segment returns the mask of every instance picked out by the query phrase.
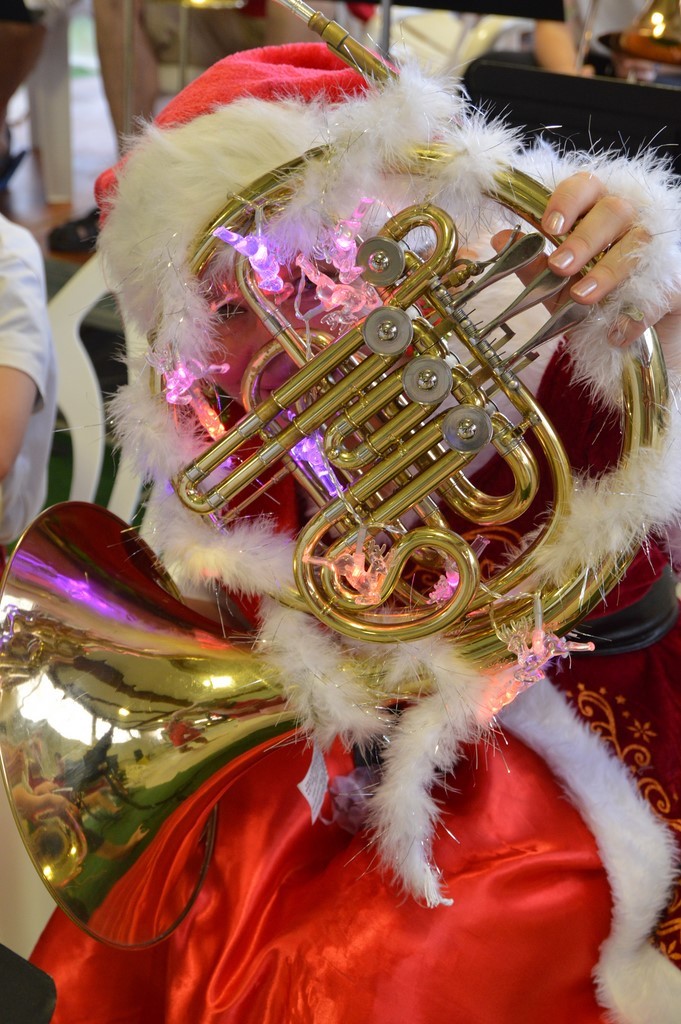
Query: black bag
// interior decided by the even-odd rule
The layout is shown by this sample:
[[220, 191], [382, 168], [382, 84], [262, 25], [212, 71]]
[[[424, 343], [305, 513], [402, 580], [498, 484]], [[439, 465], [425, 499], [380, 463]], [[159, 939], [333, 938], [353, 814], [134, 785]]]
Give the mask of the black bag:
[[56, 989], [53, 979], [17, 954], [0, 944], [0, 1024], [48, 1024], [52, 1017], [56, 1002]]

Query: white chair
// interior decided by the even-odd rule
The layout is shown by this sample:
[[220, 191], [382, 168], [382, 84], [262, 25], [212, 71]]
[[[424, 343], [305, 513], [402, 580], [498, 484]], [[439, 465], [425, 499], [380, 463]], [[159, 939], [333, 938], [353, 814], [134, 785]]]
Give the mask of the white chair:
[[[435, 71], [450, 71], [462, 75], [470, 63], [484, 53], [506, 46], [510, 49], [518, 48], [519, 36], [533, 28], [533, 22], [525, 19], [494, 15], [482, 16], [458, 13], [448, 10], [433, 10], [396, 6], [391, 9], [390, 40], [390, 55], [398, 60], [415, 59], [429, 69]], [[367, 28], [368, 38], [379, 38], [382, 33], [381, 22], [382, 14], [379, 9]]]
[[[71, 435], [73, 469], [69, 496], [71, 500], [94, 501], [101, 476], [106, 444], [105, 408], [99, 381], [80, 334], [82, 324], [89, 311], [109, 293], [98, 254], [93, 255], [69, 280], [49, 302], [48, 311], [56, 352], [58, 371], [58, 406]], [[107, 504], [109, 509], [127, 522], [131, 521], [137, 511], [141, 494], [141, 485], [128, 460], [123, 458], [117, 468], [112, 492]]]

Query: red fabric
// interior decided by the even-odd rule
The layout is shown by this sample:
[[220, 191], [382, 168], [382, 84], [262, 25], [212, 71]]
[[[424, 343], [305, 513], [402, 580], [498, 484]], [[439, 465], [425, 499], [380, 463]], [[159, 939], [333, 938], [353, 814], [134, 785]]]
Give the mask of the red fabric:
[[376, 10], [376, 5], [371, 3], [349, 3], [347, 6], [352, 14], [361, 21], [368, 22], [373, 16]]
[[[591, 835], [533, 752], [512, 738], [502, 754], [472, 750], [448, 793], [440, 792], [445, 819], [434, 851], [455, 902], [453, 907], [428, 910], [398, 896], [383, 879], [363, 835], [352, 837], [334, 825], [310, 824], [309, 809], [295, 787], [307, 770], [310, 754], [301, 744], [278, 747], [238, 779], [221, 802], [216, 853], [194, 911], [169, 940], [151, 950], [133, 952], [108, 949], [85, 936], [58, 913], [41, 939], [32, 961], [55, 976], [58, 994], [55, 1024], [187, 1024], [368, 1024], [393, 1024], [397, 1021], [480, 1024], [596, 1024], [605, 1021], [595, 1004], [590, 975], [610, 922], [610, 893]], [[345, 774], [353, 768], [349, 757], [336, 749], [330, 759], [331, 774]]]
[[[604, 410], [589, 403], [584, 387], [572, 381], [568, 343], [564, 343], [557, 351], [545, 373], [536, 396], [539, 403], [546, 412], [563, 444], [575, 473], [596, 477], [606, 471], [619, 457], [622, 444], [622, 425], [618, 414], [605, 415]], [[537, 497], [527, 512], [513, 522], [499, 526], [483, 527], [461, 520], [453, 522], [453, 527], [470, 541], [479, 534], [490, 541], [481, 559], [488, 572], [506, 564], [509, 550], [522, 548], [523, 538], [539, 527], [552, 501], [552, 485], [545, 458], [538, 443], [529, 435], [528, 440], [540, 467], [540, 482]], [[636, 555], [623, 580], [592, 612], [590, 618], [601, 616], [629, 606], [644, 596], [669, 562], [669, 556], [662, 546], [653, 541]], [[500, 459], [495, 459], [473, 477], [477, 487], [492, 494], [502, 494], [511, 489], [513, 484], [512, 474]]]
[[[558, 663], [552, 674], [554, 684], [564, 691], [587, 726], [602, 737], [604, 743], [631, 770], [632, 778], [640, 793], [672, 830], [681, 855], [681, 759], [679, 755], [679, 737], [681, 733], [681, 688], [679, 684], [679, 666], [681, 662], [681, 630], [678, 625], [663, 640], [641, 651], [602, 657], [585, 655], [573, 657], [570, 664]], [[656, 941], [673, 962], [681, 969], [681, 879], [656, 930]]]
[[282, 741], [275, 737], [267, 744], [249, 750], [209, 777], [196, 793], [182, 802], [170, 818], [164, 821], [155, 839], [127, 869], [88, 918], [88, 923], [97, 935], [105, 935], [119, 945], [141, 944], [165, 932], [181, 919], [191, 901], [204, 863], [205, 849], [202, 840], [205, 825], [219, 798], [260, 760], [269, 756], [269, 747]]
[[[363, 78], [337, 58], [323, 43], [297, 43], [260, 48], [231, 55], [218, 62], [192, 82], [167, 105], [157, 118], [156, 124], [162, 127], [179, 126], [241, 98], [252, 97], [263, 100], [275, 100], [284, 96], [296, 96], [304, 100], [323, 97], [332, 102], [339, 102], [348, 97], [363, 92], [367, 87]], [[113, 199], [117, 179], [124, 161], [100, 174], [95, 186], [95, 200], [105, 216]]]

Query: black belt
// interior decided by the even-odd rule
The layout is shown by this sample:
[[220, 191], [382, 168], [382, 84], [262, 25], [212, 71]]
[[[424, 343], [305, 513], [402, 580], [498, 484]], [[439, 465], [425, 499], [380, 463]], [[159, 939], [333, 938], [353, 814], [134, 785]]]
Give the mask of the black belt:
[[640, 600], [622, 610], [584, 622], [572, 632], [579, 641], [593, 641], [596, 649], [587, 656], [617, 654], [644, 649], [662, 638], [675, 626], [679, 616], [679, 602], [676, 591], [676, 580], [670, 567], [666, 567], [662, 574]]

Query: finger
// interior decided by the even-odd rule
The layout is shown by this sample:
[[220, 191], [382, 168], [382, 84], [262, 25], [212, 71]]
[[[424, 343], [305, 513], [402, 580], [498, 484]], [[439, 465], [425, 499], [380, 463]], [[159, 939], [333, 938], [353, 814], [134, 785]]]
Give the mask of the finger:
[[640, 311], [633, 307], [625, 307], [608, 332], [607, 338], [609, 343], [616, 347], [625, 347], [631, 344], [639, 338], [648, 327]]
[[514, 229], [505, 229], [498, 232], [490, 239], [490, 243], [497, 253], [501, 251], [514, 237], [520, 237], [519, 233]]
[[[668, 369], [678, 372], [681, 368], [681, 295], [679, 295], [673, 304], [670, 312], [654, 325]], [[637, 340], [649, 325], [636, 309], [626, 306], [608, 333], [608, 341], [614, 346], [625, 347]]]
[[635, 268], [641, 248], [650, 238], [644, 228], [637, 228], [628, 232], [605, 253], [595, 264], [584, 277], [579, 278], [570, 288], [570, 296], [581, 304], [590, 305], [600, 301], [630, 277]]
[[[516, 275], [523, 285], [527, 286], [540, 274], [544, 271], [547, 265], [547, 257], [544, 253], [539, 256], [524, 266], [516, 270]], [[504, 230], [492, 237], [491, 242], [496, 251], [500, 252], [511, 239], [519, 237], [519, 233], [515, 230]], [[565, 286], [559, 293], [555, 294], [545, 301], [543, 306], [552, 314], [568, 297], [569, 284], [567, 280]]]
[[588, 172], [579, 172], [561, 181], [549, 198], [541, 223], [543, 228], [551, 235], [562, 235], [571, 230], [578, 218], [592, 208], [605, 194], [605, 186], [597, 177]]
[[[578, 272], [591, 260], [630, 232], [635, 219], [635, 210], [627, 200], [609, 195], [600, 199], [579, 222], [566, 239], [549, 257], [549, 264], [556, 273], [567, 276]], [[639, 245], [644, 239], [637, 237], [634, 241]]]

